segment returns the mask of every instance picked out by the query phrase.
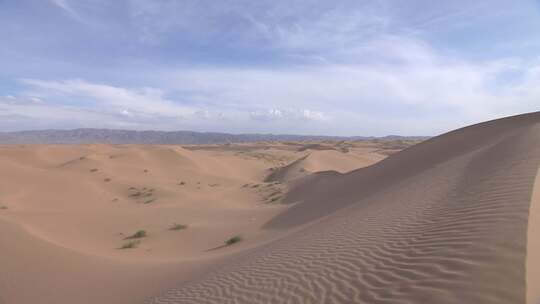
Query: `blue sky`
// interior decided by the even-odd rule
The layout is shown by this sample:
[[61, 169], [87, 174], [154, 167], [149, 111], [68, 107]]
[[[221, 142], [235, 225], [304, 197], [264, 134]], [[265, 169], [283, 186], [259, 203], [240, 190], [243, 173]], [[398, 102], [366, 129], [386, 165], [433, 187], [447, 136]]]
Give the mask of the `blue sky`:
[[240, 133], [280, 133], [346, 135], [433, 135], [472, 123], [503, 116], [540, 110], [540, 2], [529, 0], [500, 1], [362, 0], [257, 0], [112, 1], [96, 0], [0, 0], [0, 131], [36, 129], [93, 127], [106, 128], [214, 131]]

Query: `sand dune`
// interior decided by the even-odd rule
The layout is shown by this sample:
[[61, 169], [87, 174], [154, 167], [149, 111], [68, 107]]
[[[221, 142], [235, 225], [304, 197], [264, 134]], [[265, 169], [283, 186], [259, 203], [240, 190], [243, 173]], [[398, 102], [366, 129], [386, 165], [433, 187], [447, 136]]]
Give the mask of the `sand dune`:
[[283, 167], [276, 168], [264, 179], [268, 182], [280, 181], [278, 182], [290, 182], [309, 175], [316, 172], [333, 171], [344, 173], [360, 168], [368, 166], [385, 158], [385, 156], [374, 151], [361, 154], [346, 153], [334, 150], [319, 150], [311, 151], [307, 149], [303, 149], [300, 151], [308, 151], [308, 154]]
[[[0, 243], [2, 254], [0, 262], [0, 303], [138, 303], [164, 289], [174, 287], [242, 253], [287, 235], [290, 231], [275, 231], [262, 229], [263, 224], [289, 207], [279, 203], [289, 187], [287, 183], [263, 181], [271, 168], [285, 166], [312, 151], [298, 151], [298, 146], [313, 144], [251, 143], [247, 144], [200, 146], [86, 145], [34, 145], [0, 146]], [[349, 158], [376, 155], [381, 145], [371, 142], [349, 143], [352, 151], [336, 154], [336, 165]], [[133, 240], [125, 239], [139, 230], [145, 230], [147, 236], [137, 240], [136, 249], [119, 249]], [[239, 234], [245, 240], [230, 247], [224, 247], [224, 241]], [[176, 224], [188, 226], [184, 229], [170, 230]]]
[[[539, 207], [540, 112], [483, 123], [457, 130], [409, 147], [413, 142], [404, 141], [314, 142], [276, 142], [196, 146], [94, 145], [36, 145], [0, 146], [0, 244], [2, 251], [0, 262], [0, 304], [52, 303], [451, 303], [537, 303], [540, 298], [538, 260]], [[239, 234], [244, 240], [231, 246], [225, 246], [224, 241]], [[128, 238], [142, 229], [147, 235], [137, 239]], [[119, 249], [133, 241], [133, 248]]]
[[210, 273], [168, 291], [147, 303], [525, 303], [538, 301], [537, 272], [525, 268], [536, 266], [534, 235], [526, 235], [536, 232], [536, 212], [529, 214], [540, 158], [540, 112], [488, 122], [457, 130], [414, 146], [371, 166], [345, 174], [327, 172], [303, 178], [284, 200], [295, 205], [266, 223], [266, 229], [282, 231], [296, 227], [295, 232], [246, 253]]

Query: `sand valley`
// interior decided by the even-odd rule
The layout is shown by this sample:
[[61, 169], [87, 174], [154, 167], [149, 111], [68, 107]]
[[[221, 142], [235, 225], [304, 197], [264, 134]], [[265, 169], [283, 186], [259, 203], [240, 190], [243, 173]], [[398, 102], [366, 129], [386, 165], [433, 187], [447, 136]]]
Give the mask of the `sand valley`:
[[[5, 303], [131, 303], [138, 302], [180, 283], [236, 256], [289, 234], [297, 228], [284, 230], [264, 229], [264, 225], [291, 206], [284, 202], [287, 193], [293, 184], [316, 172], [332, 170], [343, 173], [371, 165], [417, 142], [414, 141], [359, 141], [355, 142], [273, 142], [245, 144], [182, 146], [148, 145], [5, 145], [0, 147], [0, 216], [2, 253], [0, 283], [0, 295]], [[243, 240], [233, 246], [226, 246], [225, 241], [237, 235]], [[139, 231], [146, 235], [134, 235]]]

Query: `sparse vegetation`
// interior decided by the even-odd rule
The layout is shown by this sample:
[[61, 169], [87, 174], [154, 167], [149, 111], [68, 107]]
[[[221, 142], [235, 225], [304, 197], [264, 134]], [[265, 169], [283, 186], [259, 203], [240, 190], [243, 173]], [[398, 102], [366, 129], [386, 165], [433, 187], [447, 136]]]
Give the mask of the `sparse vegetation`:
[[241, 236], [237, 235], [231, 238], [224, 242], [228, 246], [241, 242], [243, 240]]
[[176, 223], [168, 230], [182, 230], [187, 228], [187, 225], [180, 224], [176, 224]]
[[149, 204], [157, 200], [155, 199], [157, 198], [152, 198], [143, 202], [145, 204]]
[[178, 185], [182, 186], [186, 184], [184, 181], [180, 181], [182, 182], [178, 183]]
[[275, 191], [269, 195], [269, 197], [273, 197], [281, 194], [283, 192], [280, 190], [276, 190], [278, 191]]
[[138, 191], [129, 195], [131, 197], [138, 197], [142, 195], [142, 192]]
[[121, 249], [132, 249], [138, 247], [141, 241], [139, 240], [133, 240], [135, 241], [130, 241], [124, 244], [119, 248]]
[[98, 169], [96, 168], [92, 168], [94, 169], [89, 169], [91, 170], [89, 171], [93, 173], [98, 171]]
[[126, 239], [137, 239], [142, 238], [147, 236], [147, 234], [145, 230], [138, 230], [137, 232], [132, 235], [125, 238]]
[[157, 200], [157, 199], [154, 195], [157, 189], [144, 187], [140, 190], [134, 187], [130, 187], [128, 190], [129, 192], [128, 196], [131, 198], [135, 199], [139, 203], [148, 204], [153, 202]]
[[106, 178], [105, 177], [104, 182], [109, 182], [112, 180], [110, 178]]
[[0, 210], [6, 210], [9, 208], [6, 206], [2, 205], [1, 207], [0, 205]]

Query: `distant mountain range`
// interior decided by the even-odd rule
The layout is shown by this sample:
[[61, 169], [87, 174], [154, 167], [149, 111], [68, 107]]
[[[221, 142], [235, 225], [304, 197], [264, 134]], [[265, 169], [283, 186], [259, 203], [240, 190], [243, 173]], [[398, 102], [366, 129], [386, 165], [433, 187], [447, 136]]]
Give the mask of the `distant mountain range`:
[[318, 140], [366, 140], [371, 139], [394, 140], [420, 140], [428, 138], [419, 136], [401, 136], [391, 135], [383, 137], [366, 137], [358, 136], [350, 137], [328, 136], [294, 135], [252, 134], [234, 134], [206, 132], [180, 131], [140, 131], [108, 129], [75, 129], [71, 130], [42, 130], [10, 132], [0, 132], [0, 144], [90, 144], [94, 143], [107, 144], [181, 144], [185, 145], [196, 144], [213, 144], [234, 143], [268, 141], [295, 141]]

